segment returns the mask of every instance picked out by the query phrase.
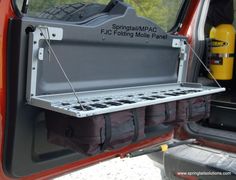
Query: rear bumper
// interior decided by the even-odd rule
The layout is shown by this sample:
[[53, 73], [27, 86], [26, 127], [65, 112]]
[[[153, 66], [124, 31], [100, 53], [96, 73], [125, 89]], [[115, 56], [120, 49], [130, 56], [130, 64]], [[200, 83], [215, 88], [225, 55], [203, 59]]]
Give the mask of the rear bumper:
[[[193, 145], [182, 145], [177, 147], [169, 149], [169, 151], [163, 155], [163, 162], [165, 170], [166, 175], [169, 179], [173, 180], [178, 179], [208, 179], [206, 180], [235, 179], [236, 177], [236, 155], [234, 154], [221, 151], [209, 148]], [[161, 162], [162, 156], [161, 154], [156, 154], [156, 160]], [[155, 154], [150, 156], [154, 160]]]

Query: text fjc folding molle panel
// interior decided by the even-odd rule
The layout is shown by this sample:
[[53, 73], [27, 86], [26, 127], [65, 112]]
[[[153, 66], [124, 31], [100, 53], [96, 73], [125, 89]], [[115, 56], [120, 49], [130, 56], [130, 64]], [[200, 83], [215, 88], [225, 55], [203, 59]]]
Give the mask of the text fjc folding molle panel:
[[135, 12], [131, 7], [127, 7], [122, 13], [117, 12], [109, 16], [105, 14], [81, 24], [67, 25], [51, 27], [45, 24], [35, 27], [34, 31], [29, 34], [28, 68], [27, 79], [27, 93], [26, 95], [28, 103], [34, 106], [80, 118], [130, 109], [185, 99], [221, 92], [225, 90], [224, 88], [210, 87], [204, 87], [199, 84], [193, 84], [185, 83], [188, 55], [190, 50], [186, 42], [186, 38], [181, 36], [167, 34], [161, 28], [151, 21], [142, 17], [138, 17]]

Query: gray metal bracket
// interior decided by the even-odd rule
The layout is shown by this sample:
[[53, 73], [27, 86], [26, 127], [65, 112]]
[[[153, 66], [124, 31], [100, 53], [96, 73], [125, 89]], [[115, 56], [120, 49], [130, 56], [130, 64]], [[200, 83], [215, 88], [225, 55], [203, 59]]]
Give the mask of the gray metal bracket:
[[29, 36], [29, 42], [33, 42], [31, 43], [33, 44], [29, 43], [28, 56], [29, 61], [28, 62], [27, 84], [27, 88], [26, 97], [28, 102], [30, 102], [32, 97], [36, 96], [37, 76], [38, 61], [43, 60], [45, 52], [44, 53], [44, 48], [39, 47], [40, 41], [40, 40], [44, 40], [46, 39], [52, 41], [61, 41], [63, 38], [63, 29], [61, 28], [53, 27], [39, 26], [37, 27], [36, 27], [35, 31], [30, 33]]
[[204, 87], [198, 84], [192, 84], [184, 83], [186, 79], [186, 74], [188, 55], [188, 51], [189, 51], [184, 38], [174, 38], [172, 42], [172, 48], [178, 48], [180, 51], [180, 59], [178, 77], [178, 82], [173, 84], [162, 84], [123, 88], [110, 89], [84, 92], [75, 92], [80, 98], [80, 104], [73, 93], [67, 93], [44, 95], [40, 95], [36, 94], [37, 82], [38, 62], [44, 60], [45, 51], [43, 47], [40, 47], [40, 40], [56, 41], [61, 41], [63, 38], [63, 29], [61, 28], [38, 26], [34, 32], [30, 33], [28, 72], [27, 87], [27, 97], [28, 103], [34, 106], [80, 118], [90, 116], [109, 113], [153, 105], [174, 101], [217, 93], [225, 90], [224, 88]]
[[178, 83], [185, 82], [186, 82], [187, 78], [187, 73], [188, 61], [187, 61], [189, 57], [189, 49], [186, 43], [186, 40], [184, 39], [173, 39], [172, 43], [172, 47], [175, 48], [180, 48], [179, 62], [178, 77], [178, 81], [177, 81]]
[[225, 91], [225, 88], [207, 87], [201, 86], [200, 84], [190, 83], [191, 84], [185, 83], [179, 84], [178, 82], [173, 84], [167, 84], [144, 86], [138, 87], [122, 88], [103, 90], [92, 91], [86, 92], [78, 92], [79, 97], [84, 109], [81, 108], [73, 94], [74, 93], [67, 93], [48, 95], [33, 97], [31, 104], [32, 105], [53, 111], [58, 112], [79, 118], [109, 113], [142, 107], [144, 107], [163, 103], [191, 98], [208, 95]]

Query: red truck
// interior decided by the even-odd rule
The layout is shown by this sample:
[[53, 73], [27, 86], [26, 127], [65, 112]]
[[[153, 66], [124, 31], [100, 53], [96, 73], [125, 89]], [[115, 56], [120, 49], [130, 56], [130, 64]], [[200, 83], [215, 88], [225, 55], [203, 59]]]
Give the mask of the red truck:
[[[38, 2], [29, 0], [0, 0], [0, 106], [1, 122], [0, 126], [1, 164], [0, 179], [49, 179], [116, 157], [126, 158], [153, 153], [149, 156], [163, 165], [166, 175], [169, 179], [218, 179], [225, 178], [234, 179], [236, 172], [236, 144], [235, 99], [234, 46], [235, 36], [232, 32], [235, 8], [234, 1], [197, 0], [155, 1], [146, 2], [113, 0], [84, 3], [74, 1], [69, 4], [59, 1]], [[226, 79], [223, 75], [230, 72]], [[209, 33], [211, 27], [216, 28]]]

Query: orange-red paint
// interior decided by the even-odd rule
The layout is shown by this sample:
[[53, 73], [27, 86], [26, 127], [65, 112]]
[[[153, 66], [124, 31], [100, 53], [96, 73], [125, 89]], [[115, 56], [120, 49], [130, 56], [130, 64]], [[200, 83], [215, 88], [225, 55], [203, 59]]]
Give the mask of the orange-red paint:
[[1, 155], [0, 160], [0, 179], [3, 180], [8, 179], [4, 174], [2, 164], [3, 156], [2, 158], [3, 153], [4, 135], [5, 120], [6, 114], [6, 70], [7, 48], [6, 50], [7, 44], [7, 37], [8, 25], [8, 21], [10, 17], [14, 17], [14, 15], [10, 0], [0, 0], [0, 147], [1, 145], [0, 152]]
[[[187, 11], [185, 18], [182, 23], [182, 26], [179, 32], [179, 34], [187, 36], [189, 31], [191, 31], [190, 29], [193, 25], [194, 24], [193, 21], [195, 20], [196, 12], [197, 9], [199, 5], [200, 1], [201, 0], [193, 0], [195, 1], [191, 1], [191, 3]], [[189, 35], [188, 38], [191, 38]]]
[[207, 140], [206, 140], [202, 138], [197, 141], [201, 144], [201, 145], [213, 148], [222, 150], [228, 152], [236, 153], [236, 146], [234, 145], [224, 144], [220, 143]]

